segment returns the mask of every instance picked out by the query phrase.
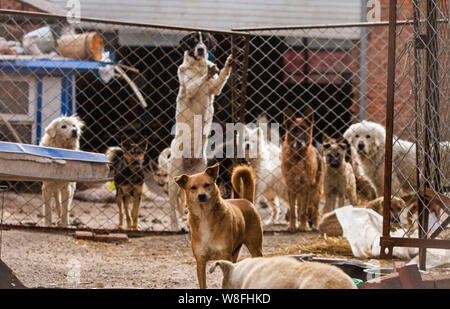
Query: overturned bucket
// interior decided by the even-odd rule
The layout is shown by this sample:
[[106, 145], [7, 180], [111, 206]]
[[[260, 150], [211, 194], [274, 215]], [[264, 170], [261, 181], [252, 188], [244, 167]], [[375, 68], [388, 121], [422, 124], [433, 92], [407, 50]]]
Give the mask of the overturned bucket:
[[100, 35], [96, 32], [90, 32], [82, 34], [71, 34], [63, 35], [58, 41], [58, 50], [59, 54], [65, 57], [70, 58], [81, 60], [88, 60], [99, 61], [101, 60], [104, 49], [103, 41]]

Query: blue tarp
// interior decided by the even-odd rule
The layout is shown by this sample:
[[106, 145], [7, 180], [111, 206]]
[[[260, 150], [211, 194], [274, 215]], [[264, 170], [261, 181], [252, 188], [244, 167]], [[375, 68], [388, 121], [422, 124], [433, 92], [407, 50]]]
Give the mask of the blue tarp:
[[24, 144], [5, 142], [0, 142], [0, 152], [5, 153], [27, 154], [32, 155], [53, 159], [57, 159], [78, 161], [100, 163], [110, 163], [106, 156], [104, 154], [70, 150], [64, 149], [45, 147], [37, 146], [28, 144]]
[[52, 60], [48, 59], [28, 60], [23, 60], [17, 59], [15, 60], [0, 60], [0, 71], [12, 73], [18, 73], [27, 74], [32, 73], [44, 75], [67, 75], [82, 72], [93, 71], [97, 72], [99, 68], [112, 63], [106, 63], [82, 60], [73, 60], [69, 59], [65, 60]]

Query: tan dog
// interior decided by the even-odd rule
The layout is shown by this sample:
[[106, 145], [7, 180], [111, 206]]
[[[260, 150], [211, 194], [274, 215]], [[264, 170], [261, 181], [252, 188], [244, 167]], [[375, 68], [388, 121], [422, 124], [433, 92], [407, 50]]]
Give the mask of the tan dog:
[[337, 207], [341, 207], [345, 205], [345, 198], [347, 197], [351, 205], [357, 205], [355, 176], [351, 164], [345, 161], [345, 157], [347, 152], [347, 146], [351, 147], [345, 143], [323, 143], [325, 162], [326, 162], [325, 167], [324, 190], [326, 197], [326, 210], [327, 212], [335, 210], [337, 201]]
[[247, 166], [238, 166], [233, 170], [232, 179], [232, 185], [242, 198], [225, 200], [220, 196], [220, 192], [216, 182], [219, 172], [219, 166], [217, 164], [208, 168], [203, 172], [191, 176], [183, 175], [176, 177], [175, 181], [184, 192], [189, 212], [188, 219], [191, 232], [191, 245], [197, 264], [197, 275], [200, 288], [206, 288], [206, 261], [221, 259], [236, 262], [243, 243], [247, 248], [252, 256], [262, 256], [262, 239], [263, 233], [261, 219], [253, 204], [255, 183], [252, 169]]
[[356, 289], [356, 286], [351, 278], [340, 269], [334, 266], [322, 263], [312, 262], [300, 262], [291, 257], [283, 256], [285, 257], [259, 258], [248, 258], [235, 264], [225, 261], [217, 261], [212, 264], [208, 272], [212, 273], [218, 265], [223, 272], [222, 288], [227, 289]]
[[293, 233], [296, 229], [296, 218], [295, 207], [297, 206], [299, 226], [299, 231], [308, 231], [317, 228], [319, 215], [318, 215], [320, 200], [323, 188], [323, 161], [318, 151], [312, 144], [312, 137], [314, 121], [313, 112], [308, 109], [306, 118], [296, 118], [293, 112], [289, 110], [285, 113], [285, 125], [287, 132], [282, 146], [281, 161], [281, 165], [283, 180], [288, 189], [289, 209], [290, 216], [288, 229]]
[[[54, 203], [58, 218], [57, 226], [68, 227], [69, 214], [76, 186], [76, 182], [56, 181], [44, 181], [42, 185], [42, 193], [44, 204], [44, 209], [45, 225], [49, 227], [52, 223], [52, 200]], [[44, 136], [40, 142], [40, 146], [59, 148], [74, 150], [79, 150], [79, 140], [84, 123], [78, 116], [62, 116], [55, 119], [46, 127]]]
[[149, 162], [149, 166], [152, 173], [153, 177], [154, 180], [161, 189], [167, 194], [168, 194], [168, 175], [167, 171], [163, 170], [154, 160], [150, 160]]

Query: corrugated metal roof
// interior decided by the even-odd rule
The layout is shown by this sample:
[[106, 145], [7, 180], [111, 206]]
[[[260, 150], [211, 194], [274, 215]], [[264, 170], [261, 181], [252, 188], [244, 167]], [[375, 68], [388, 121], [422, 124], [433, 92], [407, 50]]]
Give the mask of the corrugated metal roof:
[[[270, 1], [264, 0], [215, 0], [131, 0], [127, 1], [113, 0], [80, 0], [81, 6], [81, 16], [90, 17], [159, 24], [165, 24], [227, 30], [233, 28], [246, 27], [295, 25], [356, 22], [360, 21], [360, 0], [274, 0]], [[48, 0], [64, 9], [68, 0]]]
[[61, 15], [66, 14], [66, 10], [60, 6], [58, 5], [53, 4], [46, 0], [19, 0], [19, 2], [21, 2], [35, 8], [35, 9], [48, 13], [55, 14], [59, 14]]

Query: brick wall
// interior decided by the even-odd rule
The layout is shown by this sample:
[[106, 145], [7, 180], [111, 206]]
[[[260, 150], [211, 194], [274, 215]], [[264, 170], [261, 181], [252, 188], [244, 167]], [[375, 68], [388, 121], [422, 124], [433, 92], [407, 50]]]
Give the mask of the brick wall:
[[40, 11], [28, 5], [16, 0], [0, 0], [0, 9], [5, 9], [18, 10], [34, 12], [38, 12]]
[[[366, 113], [368, 120], [374, 121], [384, 124], [385, 120], [387, 85], [388, 34], [388, 27], [369, 27], [367, 30], [367, 56], [368, 60], [367, 89], [368, 92], [366, 104], [367, 108]], [[414, 100], [412, 83], [414, 79], [413, 52], [414, 52], [412, 43], [413, 35], [412, 26], [397, 26], [397, 32], [399, 35], [397, 39], [397, 56], [406, 50], [410, 57], [404, 55], [396, 66], [396, 82], [400, 86], [396, 88], [395, 103], [395, 134], [401, 135], [405, 138], [411, 137], [409, 133], [402, 134], [403, 131], [411, 131], [412, 120], [414, 116]], [[412, 0], [406, 0], [399, 3], [397, 14], [397, 20], [413, 19], [413, 9]], [[380, 0], [381, 4], [381, 21], [389, 21], [389, 0]]]

